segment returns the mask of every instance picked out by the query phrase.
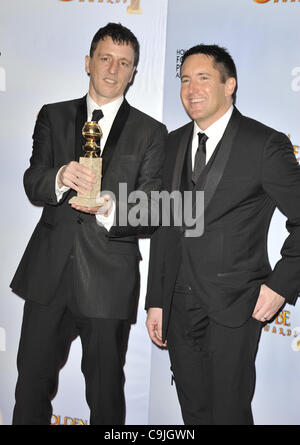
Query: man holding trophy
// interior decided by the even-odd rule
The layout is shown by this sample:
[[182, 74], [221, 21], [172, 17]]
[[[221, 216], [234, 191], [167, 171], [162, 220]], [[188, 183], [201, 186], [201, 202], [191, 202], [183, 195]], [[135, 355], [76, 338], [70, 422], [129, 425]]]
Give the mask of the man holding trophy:
[[[82, 369], [86, 384], [86, 398], [91, 411], [90, 424], [124, 424], [125, 410], [123, 368], [131, 322], [135, 319], [139, 289], [139, 252], [137, 235], [151, 233], [151, 226], [118, 226], [119, 213], [124, 207], [119, 200], [119, 184], [125, 182], [128, 194], [139, 189], [149, 196], [152, 190], [159, 190], [161, 183], [161, 168], [164, 158], [165, 126], [129, 105], [124, 97], [125, 91], [133, 79], [139, 56], [139, 43], [130, 30], [119, 24], [110, 23], [98, 31], [92, 41], [90, 55], [86, 57], [86, 71], [90, 77], [88, 94], [83, 98], [42, 106], [34, 129], [32, 158], [24, 176], [25, 189], [30, 201], [42, 203], [44, 209], [40, 220], [35, 229], [11, 284], [12, 289], [25, 300], [23, 321], [18, 356], [18, 377], [13, 424], [50, 424], [52, 412], [51, 400], [56, 390], [59, 371], [66, 359], [71, 342], [79, 334], [83, 350]], [[101, 181], [101, 190], [110, 191], [99, 196]]]

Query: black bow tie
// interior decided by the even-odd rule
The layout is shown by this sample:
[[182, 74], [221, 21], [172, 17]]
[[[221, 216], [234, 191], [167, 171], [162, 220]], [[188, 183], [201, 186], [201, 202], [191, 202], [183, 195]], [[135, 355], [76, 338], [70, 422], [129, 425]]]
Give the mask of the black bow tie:
[[101, 109], [95, 109], [92, 114], [92, 116], [91, 121], [95, 121], [97, 122], [103, 117], [103, 113]]

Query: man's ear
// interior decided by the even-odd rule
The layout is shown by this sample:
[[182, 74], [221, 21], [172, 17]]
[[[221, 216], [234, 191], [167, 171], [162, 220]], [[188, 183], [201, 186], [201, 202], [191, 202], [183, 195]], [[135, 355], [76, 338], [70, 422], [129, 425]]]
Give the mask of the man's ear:
[[128, 83], [129, 84], [132, 82], [134, 75], [136, 72], [136, 67], [134, 66], [132, 71], [130, 79]]
[[85, 58], [85, 70], [88, 75], [90, 75], [90, 56], [86, 55]]
[[232, 96], [235, 90], [236, 86], [236, 79], [233, 77], [231, 77], [226, 80], [225, 89], [225, 94], [227, 97]]

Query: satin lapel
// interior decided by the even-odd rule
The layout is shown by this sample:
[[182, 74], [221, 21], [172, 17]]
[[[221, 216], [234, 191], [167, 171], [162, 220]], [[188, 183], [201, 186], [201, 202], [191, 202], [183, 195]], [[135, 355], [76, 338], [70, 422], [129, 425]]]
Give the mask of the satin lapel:
[[218, 151], [214, 160], [207, 174], [201, 175], [195, 187], [195, 190], [204, 190], [204, 212], [211, 201], [213, 197], [217, 187], [223, 175], [229, 156], [231, 152], [235, 137], [239, 127], [240, 121], [242, 116], [238, 110], [235, 107], [225, 131], [219, 146]]
[[[181, 183], [185, 158], [193, 132], [193, 122], [192, 122], [186, 126], [181, 136], [178, 144], [178, 148], [175, 161], [171, 187], [171, 191], [181, 191]], [[171, 209], [171, 213], [175, 221], [176, 218], [174, 204], [174, 200], [172, 200]], [[177, 228], [179, 231], [180, 229], [178, 226]]]
[[82, 129], [84, 125], [87, 120], [87, 113], [86, 96], [84, 96], [81, 100], [78, 107], [76, 115], [75, 128], [75, 148], [74, 146], [75, 151], [74, 155], [76, 160], [79, 160], [79, 157], [84, 156], [83, 146], [85, 142], [85, 140], [82, 134]]
[[175, 163], [172, 181], [172, 185], [171, 189], [172, 191], [176, 190], [180, 190], [181, 186], [182, 171], [184, 163], [186, 152], [188, 148], [192, 136], [193, 126], [193, 121], [188, 125], [187, 125], [181, 137], [178, 145], [178, 149]]
[[102, 175], [103, 177], [107, 169], [115, 151], [118, 140], [124, 127], [129, 115], [130, 111], [130, 106], [125, 98], [115, 118], [108, 137], [102, 154]]

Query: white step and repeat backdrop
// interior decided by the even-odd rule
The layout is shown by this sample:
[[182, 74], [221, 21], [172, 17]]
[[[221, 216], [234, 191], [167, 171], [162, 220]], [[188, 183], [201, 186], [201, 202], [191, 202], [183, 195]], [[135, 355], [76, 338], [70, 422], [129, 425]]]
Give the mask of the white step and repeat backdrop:
[[[21, 0], [2, 0], [0, 8], [0, 133], [2, 163], [0, 200], [2, 216], [0, 223], [1, 258], [0, 355], [0, 424], [9, 425], [11, 421], [16, 377], [16, 358], [22, 317], [23, 301], [9, 290], [9, 283], [42, 210], [29, 204], [23, 190], [22, 177], [31, 153], [31, 137], [35, 119], [42, 104], [79, 97], [87, 92], [88, 80], [84, 71], [84, 56], [88, 53], [90, 42], [97, 29], [110, 21], [120, 22], [133, 30], [141, 44], [141, 56], [135, 83], [126, 96], [130, 103], [156, 118], [165, 121], [170, 131], [188, 121], [180, 103], [178, 68], [183, 51], [198, 43], [216, 43], [226, 47], [236, 61], [239, 77], [237, 106], [243, 114], [253, 117], [288, 134], [293, 142], [296, 156], [300, 158], [299, 141], [300, 58], [297, 49], [300, 45], [300, 1], [284, 0], [179, 0]], [[257, 383], [253, 406], [256, 424], [300, 424], [300, 306], [295, 308], [287, 306], [278, 319], [266, 327], [263, 333], [257, 360]], [[144, 305], [149, 243], [145, 239], [140, 244], [144, 260], [141, 264], [142, 281], [138, 320], [131, 333], [126, 365], [127, 425], [165, 424], [182, 424], [175, 389], [171, 384], [168, 354], [151, 345], [146, 335]], [[61, 372], [58, 392], [53, 402], [54, 411], [52, 424], [88, 424], [89, 414], [84, 395], [84, 381], [80, 371], [81, 351], [80, 341], [76, 340], [72, 346], [68, 362]], [[271, 264], [275, 264], [280, 255], [280, 247], [286, 235], [284, 217], [277, 211], [272, 221], [269, 240], [269, 252]]]
[[[185, 50], [199, 43], [212, 44], [216, 43], [227, 48], [237, 65], [239, 84], [237, 95], [237, 107], [242, 113], [273, 127], [289, 135], [294, 145], [295, 154], [299, 159], [300, 129], [299, 121], [300, 113], [300, 59], [298, 49], [300, 45], [300, 2], [272, 0], [190, 0], [184, 3], [180, 0], [170, 0], [168, 8], [167, 38], [165, 70], [163, 119], [170, 130], [183, 125], [188, 119], [180, 103], [179, 92], [180, 87], [179, 72], [180, 58]], [[253, 402], [253, 413], [256, 424], [300, 424], [300, 303], [297, 308], [286, 306], [284, 312], [271, 324], [267, 325], [262, 335], [257, 361], [257, 375], [255, 396]], [[175, 386], [170, 386], [171, 378], [167, 353], [153, 347], [151, 381], [150, 424], [169, 424], [182, 422], [175, 392]], [[285, 218], [277, 211], [271, 222], [269, 241], [269, 255], [272, 266], [279, 259], [281, 246], [287, 234], [285, 227]], [[160, 396], [165, 391], [164, 399]]]
[[[140, 41], [141, 49], [140, 63], [133, 87], [128, 90], [127, 99], [131, 104], [157, 119], [162, 121], [163, 80], [167, 13], [167, 0], [104, 0], [100, 1], [60, 0], [2, 0], [0, 6], [0, 116], [2, 165], [1, 184], [2, 190], [1, 197], [2, 219], [0, 231], [1, 245], [0, 359], [1, 363], [0, 390], [0, 416], [3, 424], [10, 424], [14, 400], [14, 393], [16, 378], [16, 358], [22, 317], [23, 301], [9, 290], [9, 284], [34, 227], [40, 216], [41, 209], [31, 205], [25, 195], [22, 182], [23, 173], [28, 166], [31, 152], [31, 138], [36, 115], [43, 104], [80, 97], [87, 93], [88, 79], [84, 69], [84, 57], [89, 53], [90, 43], [96, 31], [110, 21], [119, 22], [131, 29]], [[148, 424], [151, 346], [145, 327], [144, 299], [145, 295], [149, 241], [143, 239], [140, 245], [144, 261], [140, 263], [142, 277], [138, 321], [133, 327], [130, 338], [126, 367], [127, 424]], [[81, 373], [81, 344], [78, 338], [72, 345], [68, 362], [61, 372], [58, 392], [53, 402], [53, 424], [88, 423], [89, 412], [85, 399], [83, 377]]]

